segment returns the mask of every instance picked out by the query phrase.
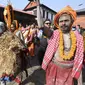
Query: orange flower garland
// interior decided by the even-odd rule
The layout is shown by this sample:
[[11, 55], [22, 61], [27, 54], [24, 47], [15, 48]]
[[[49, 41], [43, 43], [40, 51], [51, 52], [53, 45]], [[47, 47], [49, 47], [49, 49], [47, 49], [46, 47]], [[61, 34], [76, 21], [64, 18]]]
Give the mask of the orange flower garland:
[[64, 59], [64, 60], [68, 60], [72, 58], [74, 55], [74, 54], [76, 47], [76, 37], [73, 31], [70, 32], [72, 43], [70, 51], [69, 50], [68, 55], [65, 55], [64, 52], [63, 39], [63, 35], [60, 29], [60, 35], [59, 48], [60, 57]]
[[11, 26], [11, 24], [14, 18], [14, 14], [13, 9], [11, 5], [7, 5], [4, 10], [4, 19], [6, 23], [8, 28], [12, 27]]

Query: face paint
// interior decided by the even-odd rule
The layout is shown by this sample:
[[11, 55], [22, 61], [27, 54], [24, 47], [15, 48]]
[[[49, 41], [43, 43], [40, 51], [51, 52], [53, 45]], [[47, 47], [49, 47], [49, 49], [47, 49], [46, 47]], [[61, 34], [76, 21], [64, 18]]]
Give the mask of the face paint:
[[64, 32], [69, 32], [72, 24], [72, 21], [70, 15], [66, 14], [64, 14], [60, 16], [59, 21], [59, 26], [63, 33]]

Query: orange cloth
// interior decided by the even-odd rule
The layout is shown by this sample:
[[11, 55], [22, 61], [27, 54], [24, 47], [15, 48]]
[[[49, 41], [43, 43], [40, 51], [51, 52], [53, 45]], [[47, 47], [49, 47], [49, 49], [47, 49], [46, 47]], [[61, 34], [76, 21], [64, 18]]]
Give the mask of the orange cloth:
[[28, 36], [29, 39], [27, 40], [29, 41], [28, 46], [29, 54], [30, 56], [34, 56], [34, 49], [35, 47], [33, 41], [34, 34], [32, 29], [30, 29]]
[[32, 42], [33, 43], [28, 43], [28, 47], [29, 53], [30, 56], [34, 56], [34, 43]]
[[55, 15], [54, 21], [54, 25], [58, 28], [59, 28], [59, 26], [57, 22], [60, 16], [61, 15], [65, 13], [71, 15], [73, 20], [75, 21], [76, 19], [76, 15], [77, 17], [76, 11], [75, 11], [69, 6], [67, 6], [64, 8]]

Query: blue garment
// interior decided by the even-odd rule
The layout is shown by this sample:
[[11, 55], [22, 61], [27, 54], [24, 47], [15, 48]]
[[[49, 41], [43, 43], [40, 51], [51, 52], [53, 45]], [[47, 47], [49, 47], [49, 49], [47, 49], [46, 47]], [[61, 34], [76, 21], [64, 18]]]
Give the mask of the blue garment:
[[40, 29], [37, 35], [38, 38], [42, 38], [43, 34], [43, 31], [41, 30]]
[[75, 31], [77, 29], [74, 27], [73, 26], [72, 31]]

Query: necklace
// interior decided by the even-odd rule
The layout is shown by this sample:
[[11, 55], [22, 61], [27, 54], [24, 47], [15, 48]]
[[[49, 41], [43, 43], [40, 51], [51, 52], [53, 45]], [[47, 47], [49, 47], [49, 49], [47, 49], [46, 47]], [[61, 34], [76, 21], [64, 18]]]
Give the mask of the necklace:
[[76, 47], [76, 37], [73, 31], [70, 32], [71, 38], [72, 43], [71, 48], [67, 55], [64, 54], [64, 44], [63, 35], [61, 31], [62, 30], [59, 30], [60, 34], [59, 47], [59, 49], [60, 57], [64, 59], [65, 60], [69, 60], [73, 57]]

